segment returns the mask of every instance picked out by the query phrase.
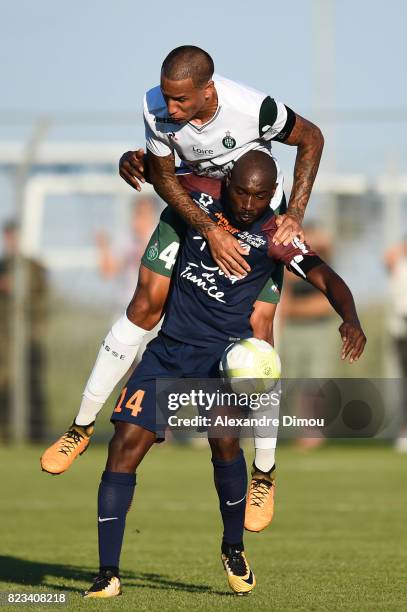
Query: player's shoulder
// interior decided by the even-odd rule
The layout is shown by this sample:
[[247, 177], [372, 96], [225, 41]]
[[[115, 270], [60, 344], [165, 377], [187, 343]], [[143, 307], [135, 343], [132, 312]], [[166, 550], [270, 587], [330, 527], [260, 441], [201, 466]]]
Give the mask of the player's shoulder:
[[219, 200], [221, 196], [222, 186], [222, 180], [203, 176], [199, 176], [191, 172], [187, 172], [183, 173], [177, 172], [177, 178], [186, 191], [190, 193], [203, 194], [211, 197], [216, 200]]
[[222, 104], [225, 104], [231, 107], [235, 107], [243, 111], [258, 113], [262, 103], [267, 98], [267, 94], [240, 82], [232, 80], [217, 74], [214, 74], [214, 80], [215, 86]]
[[143, 102], [144, 110], [144, 114], [150, 118], [156, 119], [157, 117], [161, 118], [167, 116], [167, 108], [161, 89], [159, 85], [158, 85], [148, 90], [145, 94]]

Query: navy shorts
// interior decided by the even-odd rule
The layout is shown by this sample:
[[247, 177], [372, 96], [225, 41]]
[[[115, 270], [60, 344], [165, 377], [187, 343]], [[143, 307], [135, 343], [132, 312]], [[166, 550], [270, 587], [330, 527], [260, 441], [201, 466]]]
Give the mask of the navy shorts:
[[121, 421], [132, 423], [157, 434], [158, 438], [163, 439], [163, 427], [157, 425], [156, 378], [189, 378], [202, 379], [219, 377], [219, 361], [228, 344], [223, 343], [204, 347], [198, 347], [172, 339], [160, 331], [158, 336], [148, 344], [141, 361], [137, 366], [120, 394], [111, 418], [112, 422]]

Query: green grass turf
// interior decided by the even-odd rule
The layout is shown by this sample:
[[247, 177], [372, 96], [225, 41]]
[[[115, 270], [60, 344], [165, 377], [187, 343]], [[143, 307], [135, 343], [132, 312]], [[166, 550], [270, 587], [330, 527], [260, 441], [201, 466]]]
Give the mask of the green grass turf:
[[[245, 541], [247, 554], [259, 583], [252, 596], [240, 598], [229, 594], [219, 557], [220, 525], [208, 450], [168, 445], [153, 448], [139, 471], [135, 500], [128, 518], [122, 561], [123, 596], [114, 600], [94, 601], [80, 599], [80, 592], [89, 585], [97, 566], [96, 493], [106, 453], [106, 448], [94, 446], [64, 476], [52, 477], [39, 471], [38, 458], [41, 450], [33, 448], [14, 449], [0, 448], [1, 494], [0, 590], [39, 592], [61, 590], [69, 592], [69, 610], [226, 610], [344, 610], [407, 610], [406, 568], [407, 564], [407, 459], [388, 448], [365, 446], [331, 446], [304, 453], [287, 446], [280, 449], [278, 455], [278, 482], [276, 515], [272, 526], [261, 534], [246, 534]], [[250, 448], [245, 454], [251, 459]]]

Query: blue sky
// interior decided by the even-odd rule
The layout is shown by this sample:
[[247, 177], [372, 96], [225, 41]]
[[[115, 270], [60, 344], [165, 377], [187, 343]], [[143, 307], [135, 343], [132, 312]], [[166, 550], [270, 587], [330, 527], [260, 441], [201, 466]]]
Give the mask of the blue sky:
[[[330, 169], [330, 159], [335, 156], [337, 171], [366, 174], [373, 179], [392, 163], [405, 174], [407, 165], [407, 83], [405, 78], [407, 3], [403, 0], [295, 0], [252, 0], [208, 0], [204, 3], [138, 2], [134, 0], [73, 0], [63, 3], [56, 0], [0, 0], [0, 54], [2, 58], [0, 65], [0, 139], [14, 140], [27, 136], [32, 126], [28, 118], [47, 113], [56, 123], [48, 134], [51, 139], [110, 140], [122, 142], [126, 149], [144, 144], [141, 122], [141, 104], [144, 91], [158, 82], [161, 62], [170, 49], [181, 44], [197, 44], [213, 54], [218, 73], [254, 86], [285, 102], [297, 112], [321, 125], [327, 139], [321, 172]], [[66, 113], [83, 112], [112, 114], [116, 119], [69, 125], [65, 123]], [[293, 173], [294, 149], [276, 143], [275, 152], [287, 176]], [[13, 210], [12, 186], [0, 175], [1, 216]], [[327, 123], [318, 110], [328, 106], [340, 112], [357, 112], [351, 119]], [[323, 37], [318, 36], [318, 8], [332, 6], [331, 27], [323, 30]], [[325, 61], [328, 72], [327, 81], [332, 83], [331, 95], [318, 79], [318, 69]], [[376, 261], [371, 264], [372, 286], [376, 286], [382, 263]], [[118, 121], [128, 113], [135, 113], [136, 120]], [[396, 114], [405, 119], [396, 121]]]
[[[403, 109], [407, 119], [407, 88], [403, 64], [406, 56], [405, 33], [407, 6], [404, 0], [390, 0], [385, 3], [374, 0], [333, 0], [332, 37], [327, 32], [328, 44], [318, 46], [316, 15], [318, 5], [329, 0], [293, 0], [289, 2], [258, 0], [251, 2], [210, 0], [199, 5], [188, 2], [187, 8], [159, 0], [153, 3], [143, 3], [132, 0], [72, 0], [68, 4], [50, 0], [0, 0], [2, 31], [0, 39], [1, 68], [0, 127], [8, 119], [4, 111], [41, 113], [48, 112], [57, 118], [67, 111], [118, 112], [139, 112], [144, 90], [157, 83], [162, 59], [172, 47], [189, 42], [204, 47], [213, 55], [218, 72], [256, 87], [284, 101], [298, 112], [322, 125], [327, 132], [327, 156], [335, 147], [339, 169], [377, 173], [390, 159], [397, 158], [402, 169], [407, 162], [406, 123], [394, 121], [394, 113]], [[339, 121], [331, 141], [331, 128], [323, 122], [317, 111], [322, 95], [316, 77], [318, 58], [329, 56], [329, 42], [332, 38], [335, 58], [332, 73], [335, 108], [340, 111], [365, 110], [363, 121]], [[90, 131], [84, 126], [75, 128], [75, 137], [85, 139], [97, 132], [97, 137], [123, 140], [123, 129], [101, 124]], [[368, 112], [385, 111], [389, 114], [389, 121], [368, 120]], [[128, 125], [126, 137], [130, 143], [140, 138], [138, 126]], [[18, 137], [22, 132], [13, 125], [6, 130], [7, 139]]]

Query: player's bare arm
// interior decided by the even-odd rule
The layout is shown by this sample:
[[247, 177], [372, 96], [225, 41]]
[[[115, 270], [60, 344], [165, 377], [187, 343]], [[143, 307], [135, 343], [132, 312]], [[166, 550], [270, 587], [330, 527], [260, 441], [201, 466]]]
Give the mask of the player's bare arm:
[[[196, 205], [180, 184], [175, 175], [174, 157], [171, 155], [163, 157], [158, 157], [151, 154], [146, 156], [143, 149], [139, 149], [136, 151], [127, 151], [121, 158], [119, 162], [119, 171], [120, 175], [129, 185], [138, 190], [142, 189], [139, 182], [145, 183], [147, 179], [146, 175], [149, 173], [148, 182], [153, 182], [155, 188], [160, 197], [166, 201], [168, 197], [175, 202], [173, 207], [190, 225], [196, 229], [206, 238], [207, 232], [214, 229], [218, 230], [215, 225]], [[153, 173], [149, 169], [149, 164], [153, 163]]]
[[340, 276], [333, 271], [327, 264], [323, 263], [309, 271], [307, 275], [307, 280], [318, 289], [324, 293], [335, 310], [344, 321], [339, 328], [342, 340], [341, 358], [345, 359], [349, 358], [350, 363], [358, 360], [364, 349], [366, 342], [366, 337], [359, 321], [353, 297], [349, 288]]
[[217, 265], [227, 276], [232, 275], [240, 278], [250, 271], [250, 267], [242, 256], [246, 252], [232, 235], [220, 228], [194, 203], [192, 199], [180, 184], [175, 174], [174, 155], [160, 157], [148, 152], [148, 165], [151, 181], [158, 195], [174, 209], [186, 222], [200, 233], [207, 241], [213, 257]]
[[296, 114], [296, 121], [291, 133], [284, 143], [293, 146], [297, 146], [297, 153], [294, 171], [294, 179], [286, 215], [280, 215], [276, 220], [278, 229], [273, 239], [276, 245], [282, 243], [286, 246], [294, 235], [299, 235], [301, 241], [305, 240], [301, 225], [310, 196], [321, 158], [324, 143], [324, 139], [321, 130], [314, 124], [300, 116]]

